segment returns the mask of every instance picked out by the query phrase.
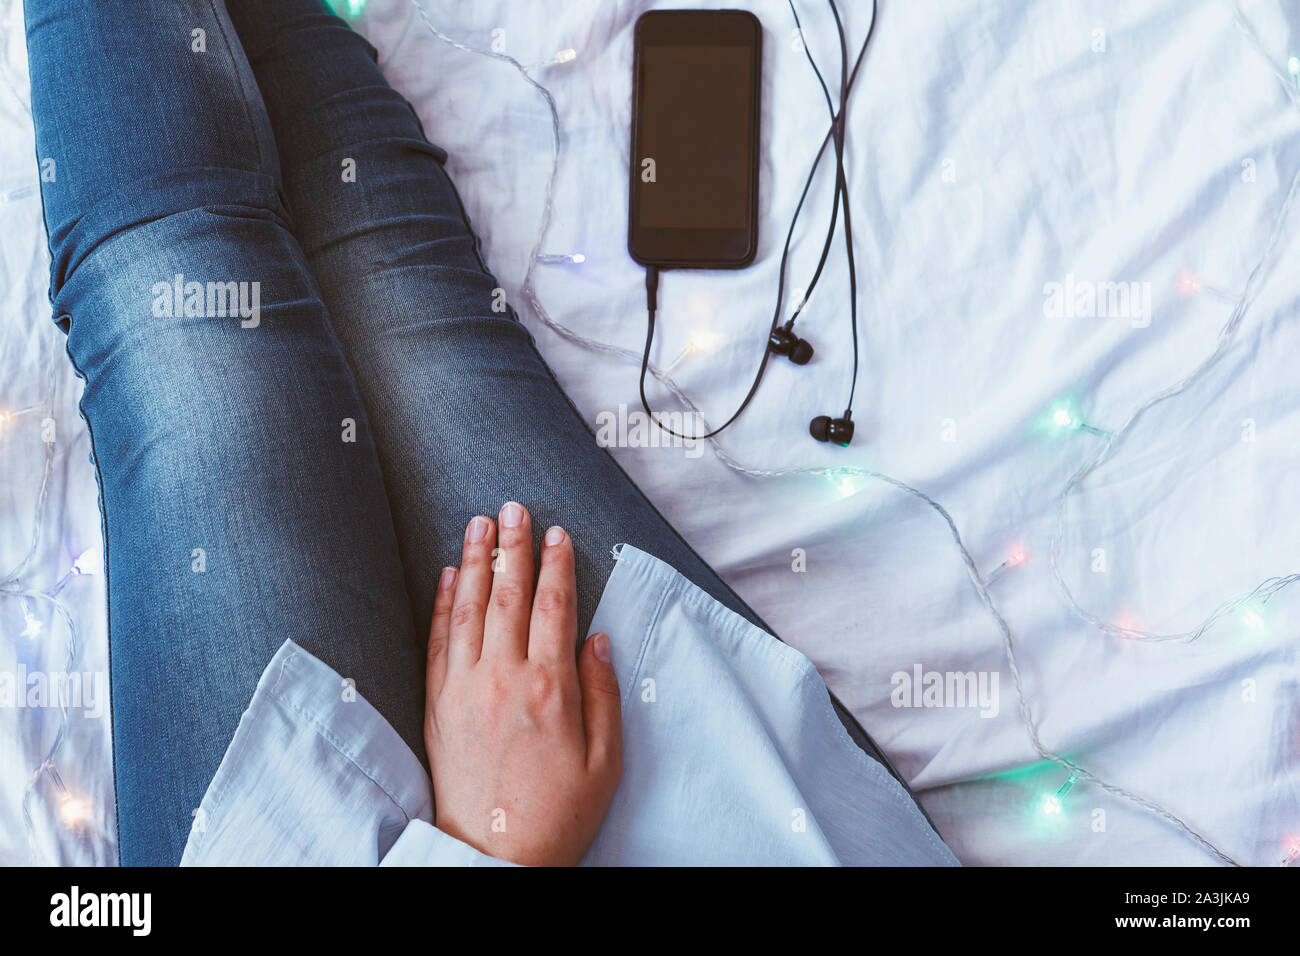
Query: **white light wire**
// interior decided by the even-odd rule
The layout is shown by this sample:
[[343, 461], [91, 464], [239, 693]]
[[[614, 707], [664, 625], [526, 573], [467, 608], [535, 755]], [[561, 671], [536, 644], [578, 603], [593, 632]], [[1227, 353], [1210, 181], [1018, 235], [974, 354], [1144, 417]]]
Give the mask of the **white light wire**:
[[[18, 564], [0, 578], [0, 596], [19, 600], [26, 610], [28, 600], [48, 603], [54, 615], [62, 619], [67, 631], [64, 661], [64, 674], [73, 673], [79, 644], [76, 624], [69, 608], [56, 595], [66, 582], [67, 576], [49, 591], [29, 586], [23, 581], [38, 553], [42, 536], [45, 510], [55, 460], [56, 440], [52, 437], [45, 443], [45, 452], [41, 483], [34, 508], [32, 534], [28, 549]], [[68, 792], [57, 769], [56, 758], [69, 733], [70, 727], [67, 697], [60, 693], [58, 699], [59, 721], [55, 736], [39, 766], [29, 774], [24, 788], [21, 805], [30, 858], [34, 864], [43, 862], [32, 816], [31, 801], [42, 778], [48, 774], [59, 792], [67, 798]], [[47, 399], [45, 404], [28, 406], [7, 414], [2, 426], [7, 428], [15, 420], [26, 415], [44, 412], [43, 417], [53, 418], [57, 393], [56, 357], [59, 351], [57, 347], [50, 350], [47, 368]], [[8, 57], [0, 57], [0, 74], [6, 87], [28, 116], [32, 117], [30, 103], [21, 96], [9, 78]], [[0, 195], [0, 203], [17, 201], [39, 194], [38, 187], [31, 184]], [[50, 325], [51, 336], [58, 337], [58, 328]]]
[[[1223, 863], [1235, 866], [1239, 863], [1163, 806], [1103, 779], [1043, 744], [1028, 704], [1011, 629], [991, 597], [987, 581], [983, 578], [950, 513], [937, 500], [889, 474], [858, 466], [823, 468], [759, 468], [746, 465], [732, 456], [714, 436], [708, 441], [719, 460], [736, 472], [758, 478], [799, 476], [860, 477], [883, 482], [923, 502], [943, 519], [977, 595], [997, 625], [1017, 695], [1020, 716], [1031, 745], [1039, 757], [1161, 819]], [[1108, 459], [1111, 451], [1146, 410], [1184, 391], [1220, 359], [1240, 325], [1264, 267], [1274, 249], [1300, 183], [1299, 170], [1276, 217], [1270, 238], [1211, 354], [1186, 377], [1143, 402], [1116, 432], [1087, 429], [1105, 439], [1095, 456], [1076, 471], [1059, 495], [1058, 521], [1052, 544], [1052, 566], [1056, 580], [1074, 613], [1103, 631], [1126, 639], [1151, 641], [1194, 640], [1225, 615], [1250, 602], [1264, 603], [1274, 594], [1300, 579], [1300, 574], [1271, 578], [1246, 595], [1225, 602], [1194, 631], [1168, 635], [1154, 635], [1106, 622], [1080, 606], [1060, 574], [1057, 558], [1068, 496], [1088, 475]], [[420, 0], [410, 0], [430, 34], [458, 50], [507, 62], [542, 96], [550, 113], [552, 129], [552, 165], [547, 181], [540, 225], [520, 290], [540, 321], [563, 339], [586, 350], [640, 364], [642, 353], [585, 337], [552, 318], [540, 302], [533, 283], [535, 265], [552, 217], [554, 184], [558, 173], [561, 134], [558, 109], [550, 91], [531, 76], [527, 67], [509, 55], [464, 44], [443, 33], [432, 22]], [[1256, 35], [1233, 3], [1234, 19], [1281, 81], [1291, 102], [1300, 109], [1300, 99], [1286, 74], [1275, 67]], [[649, 372], [709, 429], [708, 420], [670, 375], [651, 362]]]
[[[1081, 606], [1064, 578], [1059, 565], [1060, 542], [1063, 536], [1069, 497], [1089, 475], [1108, 460], [1112, 451], [1147, 410], [1187, 390], [1218, 362], [1234, 338], [1264, 274], [1263, 269], [1275, 249], [1300, 184], [1300, 171], [1296, 172], [1276, 219], [1264, 250], [1248, 277], [1240, 298], [1225, 297], [1235, 305], [1216, 341], [1215, 349], [1184, 378], [1150, 397], [1131, 413], [1120, 428], [1112, 432], [1085, 426], [1088, 431], [1105, 439], [1095, 454], [1074, 473], [1057, 497], [1057, 519], [1050, 550], [1050, 563], [1057, 585], [1074, 613], [1110, 636], [1142, 643], [1154, 643], [1197, 640], [1217, 622], [1244, 607], [1262, 607], [1277, 593], [1300, 580], [1300, 573], [1272, 577], [1262, 582], [1252, 591], [1223, 602], [1194, 629], [1173, 633], [1155, 633], [1107, 621]], [[1229, 4], [1237, 30], [1246, 38], [1256, 53], [1278, 80], [1292, 105], [1300, 112], [1300, 95], [1291, 76], [1274, 62], [1256, 30], [1234, 0]]]
[[[64, 661], [64, 674], [73, 674], [78, 648], [78, 634], [75, 621], [67, 605], [55, 595], [65, 581], [48, 591], [27, 585], [23, 580], [39, 550], [44, 523], [44, 515], [55, 458], [56, 441], [52, 438], [46, 442], [42, 478], [34, 509], [32, 535], [28, 550], [18, 564], [0, 578], [0, 596], [20, 600], [25, 607], [29, 599], [49, 604], [54, 614], [63, 620], [67, 632]], [[59, 721], [55, 736], [39, 766], [29, 774], [23, 793], [21, 806], [31, 861], [37, 863], [42, 862], [31, 810], [31, 801], [42, 777], [49, 773], [57, 788], [66, 795], [66, 791], [56, 767], [56, 758], [69, 733], [70, 725], [67, 697], [59, 692], [58, 700]], [[21, 415], [42, 411], [52, 419], [57, 395], [56, 359], [57, 349], [50, 351], [47, 376], [47, 403], [44, 407], [30, 406], [12, 414], [9, 422]], [[57, 329], [51, 324], [52, 333], [58, 335]]]

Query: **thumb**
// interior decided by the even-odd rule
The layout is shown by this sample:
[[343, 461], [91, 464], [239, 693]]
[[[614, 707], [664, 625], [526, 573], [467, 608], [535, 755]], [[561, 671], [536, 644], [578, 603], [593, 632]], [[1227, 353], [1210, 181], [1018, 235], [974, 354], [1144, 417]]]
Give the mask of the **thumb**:
[[611, 662], [611, 643], [608, 635], [602, 632], [594, 634], [586, 641], [581, 650], [578, 669], [582, 695], [582, 710], [587, 742], [587, 765], [589, 772], [610, 773], [617, 777], [621, 772], [621, 757], [622, 753], [620, 692], [616, 675]]

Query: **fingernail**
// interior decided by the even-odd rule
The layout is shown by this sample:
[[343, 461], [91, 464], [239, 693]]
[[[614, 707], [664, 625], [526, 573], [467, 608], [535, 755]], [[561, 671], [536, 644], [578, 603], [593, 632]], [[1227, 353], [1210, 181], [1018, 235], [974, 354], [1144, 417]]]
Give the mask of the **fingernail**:
[[443, 569], [441, 573], [439, 585], [441, 589], [450, 589], [456, 580], [457, 568], [449, 566]]
[[552, 546], [560, 544], [564, 538], [564, 532], [562, 528], [558, 526], [553, 526], [545, 533], [544, 542], [547, 546]]
[[605, 662], [610, 662], [610, 648], [608, 635], [602, 632], [594, 635], [591, 639], [593, 642], [593, 652], [598, 660]]
[[523, 517], [523, 511], [522, 506], [514, 502], [508, 502], [503, 507], [500, 514], [501, 522], [504, 527], [511, 528], [517, 527], [522, 523]]
[[467, 537], [469, 542], [474, 543], [481, 541], [486, 536], [489, 526], [489, 522], [487, 518], [481, 516], [477, 516], [469, 523]]

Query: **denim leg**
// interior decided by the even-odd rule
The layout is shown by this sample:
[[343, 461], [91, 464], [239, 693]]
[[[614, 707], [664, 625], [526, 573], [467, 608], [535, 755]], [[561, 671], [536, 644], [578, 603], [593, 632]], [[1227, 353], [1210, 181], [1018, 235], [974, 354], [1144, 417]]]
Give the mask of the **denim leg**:
[[392, 521], [365, 409], [302, 250], [289, 231], [273, 137], [255, 82], [223, 6], [208, 0], [121, 5], [85, 0], [29, 0], [25, 3], [38, 156], [53, 173], [41, 187], [52, 256], [51, 294], [56, 319], [67, 333], [67, 353], [86, 385], [80, 408], [90, 430], [106, 545], [114, 755], [121, 859], [126, 864], [176, 863], [192, 819], [268, 659], [285, 639], [293, 639], [330, 664], [376, 705], [422, 759], [423, 647], [413, 631]]
[[[496, 311], [499, 285], [486, 266], [456, 190], [443, 166], [446, 152], [429, 143], [412, 107], [384, 81], [373, 48], [317, 0], [226, 0], [258, 83], [277, 139], [288, 207], [370, 415], [395, 521], [417, 633], [427, 633], [438, 570], [458, 561], [465, 522], [475, 513], [493, 514], [506, 499], [520, 500], [532, 511], [536, 535], [553, 523], [568, 529], [576, 547], [580, 626], [586, 629], [611, 568], [610, 547], [628, 541], [672, 565], [723, 604], [766, 629], [766, 625], [686, 543], [596, 440], [511, 312]], [[889, 764], [849, 712], [832, 696], [834, 706], [851, 737], [870, 755]]]
[[625, 540], [673, 564], [728, 605], [753, 619], [753, 613], [692, 551], [602, 448], [559, 387], [524, 327], [501, 304], [499, 284], [484, 264], [454, 186], [443, 168], [444, 152], [427, 141], [412, 107], [383, 80], [370, 45], [317, 0], [228, 0], [228, 7], [262, 91], [278, 144], [288, 207], [370, 414], [389, 494], [418, 628], [428, 627], [438, 569], [458, 561], [464, 525], [476, 513], [494, 514], [504, 501], [517, 498], [531, 510], [538, 537], [552, 523], [568, 528], [576, 547], [582, 625], [589, 622], [612, 564], [610, 548]]

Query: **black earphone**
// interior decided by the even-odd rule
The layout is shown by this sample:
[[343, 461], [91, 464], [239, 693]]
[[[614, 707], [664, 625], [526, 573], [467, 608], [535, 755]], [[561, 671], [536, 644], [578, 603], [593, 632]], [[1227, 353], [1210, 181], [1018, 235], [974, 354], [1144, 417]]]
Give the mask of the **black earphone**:
[[[806, 44], [803, 49], [822, 89], [831, 118], [831, 124], [814, 159], [789, 227], [781, 256], [776, 304], [764, 353], [750, 389], [734, 413], [721, 425], [703, 434], [684, 435], [665, 425], [649, 406], [645, 391], [645, 382], [654, 335], [659, 269], [653, 265], [646, 268], [648, 326], [640, 373], [639, 388], [642, 406], [647, 415], [661, 430], [682, 439], [697, 440], [712, 438], [733, 423], [749, 405], [761, 382], [769, 359], [773, 354], [786, 356], [796, 365], [806, 365], [814, 355], [814, 346], [794, 333], [794, 326], [822, 274], [834, 236], [841, 204], [844, 212], [844, 231], [850, 290], [850, 320], [853, 354], [852, 378], [848, 406], [841, 417], [818, 416], [809, 423], [809, 434], [817, 440], [847, 446], [853, 438], [852, 404], [855, 395], [859, 366], [856, 300], [856, 275], [847, 179], [844, 169], [845, 117], [849, 95], [873, 34], [876, 21], [876, 0], [872, 0], [871, 21], [860, 51], [849, 73], [847, 42], [843, 25], [835, 0], [828, 0], [837, 28], [841, 57], [840, 110], [836, 111], [823, 76]], [[784, 295], [786, 268], [795, 227], [815, 175], [828, 144], [833, 141], [835, 146], [836, 180], [831, 219], [817, 267], [800, 304], [784, 325], [779, 324]], [[802, 25], [792, 0], [787, 0], [798, 29], [802, 35]]]
[[809, 428], [810, 434], [819, 441], [832, 443], [844, 446], [850, 444], [854, 431], [854, 424], [851, 419], [851, 409], [847, 409], [841, 418], [832, 418], [828, 416], [817, 416], [811, 422]]
[[796, 365], [805, 365], [810, 361], [814, 353], [813, 347], [805, 340], [798, 337], [792, 330], [793, 320], [784, 326], [773, 330], [770, 335], [768, 345], [769, 351], [774, 354], [786, 356]]

